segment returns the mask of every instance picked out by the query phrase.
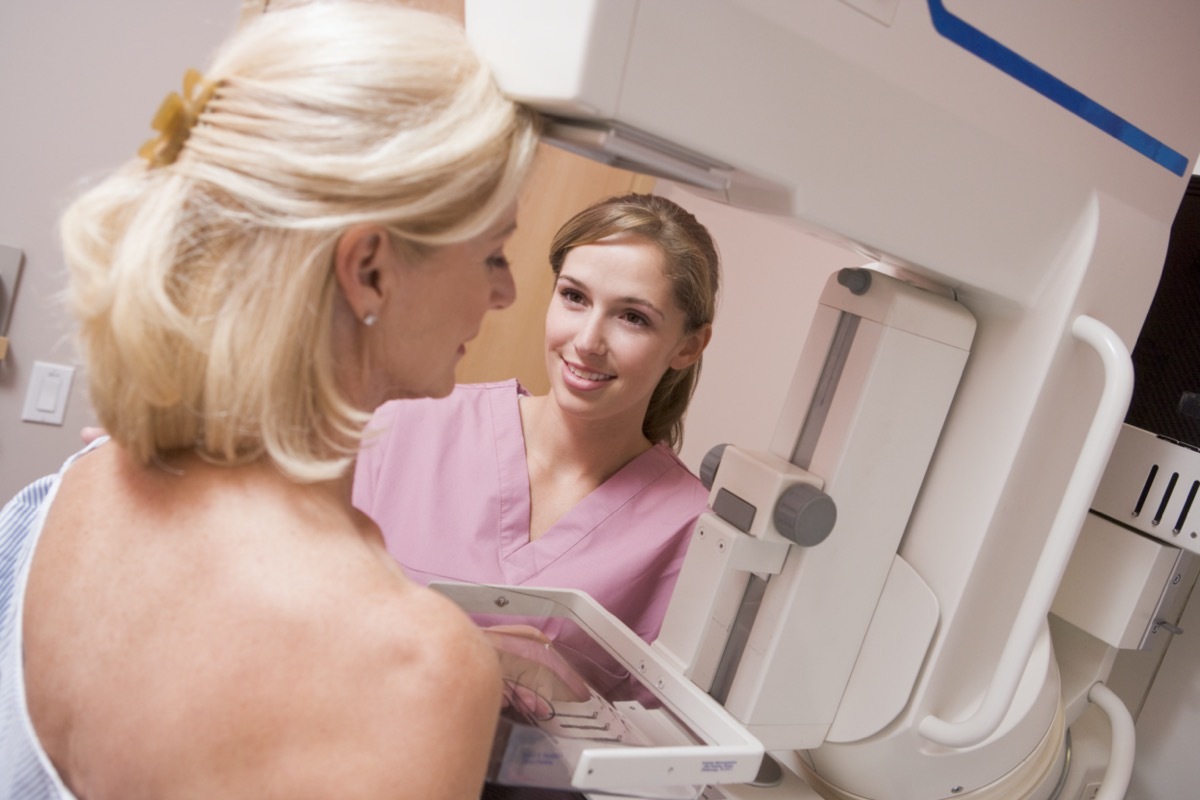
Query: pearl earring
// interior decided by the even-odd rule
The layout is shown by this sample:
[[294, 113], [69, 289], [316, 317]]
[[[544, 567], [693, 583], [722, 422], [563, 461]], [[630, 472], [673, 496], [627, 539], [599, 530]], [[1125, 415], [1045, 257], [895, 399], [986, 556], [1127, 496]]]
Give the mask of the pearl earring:
[[368, 312], [362, 319], [362, 324], [367, 327], [371, 327], [376, 323], [378, 318], [376, 314], [372, 312]]

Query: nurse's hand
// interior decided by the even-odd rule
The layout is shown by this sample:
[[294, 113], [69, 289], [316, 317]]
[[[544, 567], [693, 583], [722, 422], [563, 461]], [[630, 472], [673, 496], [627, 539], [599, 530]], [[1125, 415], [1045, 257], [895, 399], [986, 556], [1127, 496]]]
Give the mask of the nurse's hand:
[[553, 717], [555, 701], [582, 702], [591, 698], [591, 691], [585, 680], [571, 667], [554, 646], [552, 641], [536, 628], [524, 625], [500, 625], [482, 629], [484, 634], [498, 654], [505, 683], [505, 704], [538, 720]]

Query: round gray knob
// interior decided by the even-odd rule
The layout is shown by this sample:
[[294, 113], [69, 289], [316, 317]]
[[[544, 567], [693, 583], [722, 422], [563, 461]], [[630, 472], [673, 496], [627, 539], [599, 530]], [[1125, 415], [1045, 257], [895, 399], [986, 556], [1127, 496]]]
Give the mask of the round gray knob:
[[715, 476], [727, 444], [720, 444], [710, 449], [703, 459], [699, 471], [699, 477], [705, 488], [711, 490], [715, 479]]
[[844, 268], [838, 271], [837, 279], [838, 283], [844, 286], [855, 295], [864, 295], [869, 289], [871, 284], [872, 276], [869, 270], [862, 268]]
[[836, 506], [831, 497], [809, 484], [793, 484], [781, 494], [776, 503], [773, 515], [774, 525], [781, 535], [800, 546], [810, 547], [821, 543], [831, 532], [836, 521]]

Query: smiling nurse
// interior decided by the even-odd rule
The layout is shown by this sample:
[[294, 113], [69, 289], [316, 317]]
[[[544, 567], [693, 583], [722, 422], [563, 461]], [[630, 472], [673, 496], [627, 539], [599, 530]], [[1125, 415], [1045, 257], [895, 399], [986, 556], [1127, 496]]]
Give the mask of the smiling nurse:
[[556, 234], [549, 254], [557, 285], [546, 317], [545, 354], [551, 391], [534, 397], [515, 381], [458, 386], [447, 400], [390, 401], [377, 411], [355, 471], [354, 503], [381, 526], [388, 548], [409, 576], [420, 582], [447, 580], [580, 589], [588, 593], [648, 642], [657, 636], [695, 519], [704, 510], [708, 491], [674, 454], [682, 439], [682, 420], [698, 379], [703, 351], [710, 340], [719, 281], [718, 254], [707, 230], [687, 211], [667, 199], [652, 195], [628, 195], [599, 202], [571, 218]]

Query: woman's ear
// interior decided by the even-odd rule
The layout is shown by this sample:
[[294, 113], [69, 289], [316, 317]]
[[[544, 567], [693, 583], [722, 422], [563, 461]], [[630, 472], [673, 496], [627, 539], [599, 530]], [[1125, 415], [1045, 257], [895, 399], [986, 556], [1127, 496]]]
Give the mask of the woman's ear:
[[343, 233], [336, 246], [334, 261], [335, 278], [345, 299], [357, 318], [361, 320], [369, 316], [378, 316], [383, 303], [384, 261], [390, 250], [387, 231], [381, 226], [374, 224], [355, 225]]
[[700, 359], [712, 336], [712, 323], [707, 323], [684, 337], [681, 348], [668, 364], [672, 369], [681, 370], [689, 367]]

